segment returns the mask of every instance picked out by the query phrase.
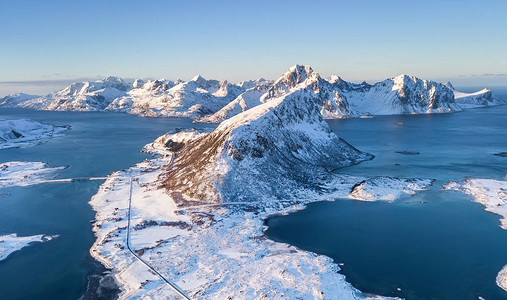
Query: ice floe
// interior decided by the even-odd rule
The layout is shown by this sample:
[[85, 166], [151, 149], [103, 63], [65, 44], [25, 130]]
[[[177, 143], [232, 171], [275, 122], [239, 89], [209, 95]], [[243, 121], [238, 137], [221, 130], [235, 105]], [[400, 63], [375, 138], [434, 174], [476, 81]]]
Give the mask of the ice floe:
[[63, 169], [66, 167], [56, 167], [52, 168], [48, 167], [46, 163], [40, 162], [11, 161], [11, 162], [0, 163], [0, 188], [12, 186], [26, 186], [45, 182], [46, 180], [55, 176], [55, 172]]
[[46, 242], [51, 240], [57, 237], [57, 235], [45, 235], [39, 234], [41, 235], [27, 236], [17, 236], [17, 234], [6, 235], [0, 236], [0, 261], [4, 260], [12, 253], [21, 249], [33, 243], [38, 242]]

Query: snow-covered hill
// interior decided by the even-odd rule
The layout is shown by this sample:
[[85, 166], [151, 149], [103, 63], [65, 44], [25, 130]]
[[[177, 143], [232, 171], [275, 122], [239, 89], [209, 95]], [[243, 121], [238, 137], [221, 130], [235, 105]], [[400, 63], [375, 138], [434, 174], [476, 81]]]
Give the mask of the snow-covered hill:
[[46, 110], [65, 111], [69, 110], [76, 111], [95, 111], [105, 109], [112, 100], [125, 94], [131, 85], [125, 82], [121, 78], [115, 77], [109, 77], [105, 79], [93, 82], [88, 81], [84, 82], [74, 83], [64, 89], [52, 93], [45, 96], [28, 99], [24, 101], [20, 101], [16, 99], [4, 101], [5, 97], [1, 102], [3, 106], [27, 108], [41, 110]]
[[466, 93], [458, 91], [453, 86], [449, 81], [444, 84], [453, 91], [454, 95], [455, 101], [460, 107], [465, 108], [472, 108], [498, 105], [502, 105], [507, 103], [506, 101], [497, 97], [493, 96], [492, 91], [489, 89], [485, 88], [479, 91], [472, 93]]
[[422, 80], [414, 76], [400, 75], [361, 89], [353, 89], [345, 92], [344, 95], [348, 102], [351, 113], [356, 116], [369, 115], [413, 114], [424, 113], [434, 113], [460, 111], [461, 109], [454, 101], [453, 92], [448, 88], [442, 84], [432, 81], [426, 80]]
[[295, 90], [250, 109], [223, 122], [212, 132], [189, 141], [176, 151], [175, 163], [168, 173], [164, 184], [169, 190], [183, 194], [179, 200], [191, 199], [205, 202], [234, 201], [252, 201], [268, 195], [280, 198], [290, 198], [295, 197], [296, 190], [302, 187], [315, 190], [320, 188], [319, 184], [327, 174], [338, 168], [367, 160], [373, 157], [356, 149], [338, 137], [329, 129], [320, 112], [320, 98], [313, 88], [318, 79], [314, 77], [308, 80], [297, 78], [291, 84], [304, 80], [299, 89]]
[[3, 149], [22, 146], [39, 142], [39, 141], [50, 137], [57, 136], [70, 129], [70, 126], [63, 125], [59, 126], [48, 124], [44, 124], [33, 120], [27, 119], [4, 120], [0, 118], [0, 149]]
[[40, 96], [21, 93], [16, 93], [4, 97], [0, 99], [0, 106], [14, 106], [18, 105], [21, 106], [23, 102], [27, 101], [31, 99], [37, 98]]
[[239, 85], [232, 84], [227, 81], [207, 80], [200, 76], [196, 76], [189, 81], [185, 82], [180, 81], [174, 82], [162, 80], [148, 81], [141, 86], [134, 84], [135, 88], [134, 87], [123, 96], [114, 99], [105, 109], [108, 110], [125, 112], [143, 116], [187, 117], [195, 118], [201, 116], [214, 113], [245, 91], [245, 88]]
[[254, 88], [259, 81], [251, 81], [232, 84], [227, 81], [207, 80], [200, 76], [197, 76], [186, 82], [179, 80], [173, 82], [165, 79], [145, 81], [139, 79], [129, 83], [118, 77], [109, 77], [103, 80], [81, 82], [72, 84], [66, 88], [48, 95], [39, 97], [22, 94], [15, 94], [0, 99], [0, 106], [27, 108], [41, 110], [70, 111], [99, 111], [103, 110], [123, 112], [144, 116], [187, 117], [195, 118], [201, 116], [214, 113], [234, 99], [248, 88]]

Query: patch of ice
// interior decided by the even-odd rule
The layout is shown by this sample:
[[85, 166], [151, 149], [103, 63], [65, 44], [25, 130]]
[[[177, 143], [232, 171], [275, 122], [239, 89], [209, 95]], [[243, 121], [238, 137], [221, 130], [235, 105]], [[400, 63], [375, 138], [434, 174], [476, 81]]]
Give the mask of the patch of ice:
[[23, 248], [35, 242], [46, 242], [51, 240], [59, 236], [55, 235], [51, 236], [47, 235], [42, 235], [27, 236], [21, 237], [16, 234], [11, 234], [7, 235], [0, 236], [0, 261], [6, 259], [10, 254]]
[[411, 179], [404, 179], [389, 177], [376, 177], [363, 180], [360, 183], [353, 187], [349, 197], [353, 199], [365, 201], [377, 201], [379, 200], [392, 202], [399, 198], [404, 194], [413, 195], [418, 191], [424, 190], [429, 186], [433, 184], [434, 181], [430, 179], [415, 178]]
[[3, 188], [11, 186], [26, 186], [41, 183], [53, 176], [56, 171], [64, 169], [66, 167], [61, 167], [49, 168], [44, 162], [33, 162], [13, 161], [11, 162], [0, 163], [0, 188]]

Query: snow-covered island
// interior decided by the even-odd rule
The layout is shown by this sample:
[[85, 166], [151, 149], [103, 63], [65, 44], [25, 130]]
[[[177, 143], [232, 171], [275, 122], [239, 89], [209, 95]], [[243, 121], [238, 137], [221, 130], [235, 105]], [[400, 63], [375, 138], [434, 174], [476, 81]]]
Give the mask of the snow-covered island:
[[61, 135], [64, 132], [69, 130], [71, 126], [65, 125], [54, 125], [41, 123], [30, 119], [18, 119], [10, 120], [0, 119], [0, 150], [10, 148], [31, 145], [35, 144], [45, 139]]
[[[348, 283], [339, 271], [340, 267], [328, 257], [301, 250], [289, 245], [272, 241], [264, 236], [265, 218], [275, 214], [284, 214], [304, 208], [307, 203], [338, 198], [358, 198], [369, 201], [382, 200], [391, 201], [427, 187], [433, 181], [426, 179], [401, 179], [390, 177], [365, 178], [338, 173], [339, 168], [371, 159], [372, 155], [360, 151], [335, 135], [322, 118], [319, 93], [313, 88], [320, 79], [316, 76], [308, 80], [302, 80], [289, 92], [228, 119], [211, 132], [184, 130], [168, 133], [145, 147], [146, 151], [158, 154], [156, 158], [142, 162], [131, 168], [111, 174], [90, 202], [97, 214], [93, 229], [98, 239], [90, 251], [94, 257], [113, 270], [122, 290], [120, 298], [138, 297], [169, 298], [176, 297], [175, 292], [160, 276], [178, 286], [192, 298], [204, 299], [299, 298], [324, 299], [377, 299], [382, 297], [363, 294]], [[151, 268], [160, 273], [156, 275]]]
[[[502, 216], [500, 228], [507, 230], [507, 180], [484, 179], [472, 178], [459, 182], [451, 182], [445, 185], [444, 184], [444, 189], [458, 191], [470, 195], [474, 201], [482, 204], [485, 208], [485, 210]], [[499, 273], [497, 277], [497, 282], [498, 286], [507, 291], [507, 265], [505, 265]]]
[[142, 116], [187, 117], [193, 118], [200, 122], [218, 123], [248, 109], [289, 93], [295, 86], [306, 80], [314, 80], [313, 90], [318, 93], [320, 110], [326, 119], [380, 115], [438, 113], [460, 111], [465, 108], [471, 108], [505, 104], [505, 100], [493, 96], [490, 90], [484, 89], [475, 93], [465, 93], [457, 91], [450, 83], [443, 84], [429, 80], [423, 80], [413, 76], [401, 75], [372, 84], [364, 82], [359, 84], [348, 82], [336, 75], [324, 79], [309, 66], [295, 65], [278, 79], [274, 81], [262, 79], [233, 83], [226, 80], [208, 80], [198, 75], [187, 81], [178, 80], [172, 81], [164, 79], [143, 81], [137, 78], [134, 82], [127, 82], [118, 77], [111, 77], [101, 80], [75, 83], [63, 89], [44, 96], [37, 96], [22, 94], [10, 95], [0, 99], [0, 107], [12, 107], [61, 111], [69, 110], [76, 111], [106, 111], [123, 112]]
[[0, 236], [0, 261], [5, 260], [10, 254], [30, 245], [37, 242], [46, 242], [51, 240], [59, 236], [55, 235], [46, 235], [22, 236], [17, 236], [17, 234], [11, 234], [7, 235]]
[[3, 188], [13, 186], [25, 186], [42, 183], [54, 177], [56, 172], [65, 168], [66, 167], [53, 167], [55, 168], [48, 167], [46, 163], [40, 162], [11, 161], [11, 162], [0, 163], [0, 188]]

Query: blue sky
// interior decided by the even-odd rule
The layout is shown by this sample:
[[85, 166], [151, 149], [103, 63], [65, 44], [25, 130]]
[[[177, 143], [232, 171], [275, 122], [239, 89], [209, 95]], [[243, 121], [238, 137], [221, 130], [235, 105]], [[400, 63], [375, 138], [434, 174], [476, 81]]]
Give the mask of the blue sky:
[[184, 79], [200, 74], [207, 78], [224, 79], [236, 81], [261, 77], [275, 79], [289, 67], [297, 63], [310, 65], [323, 76], [337, 74], [349, 81], [376, 81], [403, 73], [434, 80], [452, 80], [458, 85], [507, 85], [507, 1], [335, 1], [181, 1], [21, 1], [3, 1], [0, 15], [0, 94], [26, 89], [33, 92], [66, 84], [70, 81], [116, 75], [124, 77]]

